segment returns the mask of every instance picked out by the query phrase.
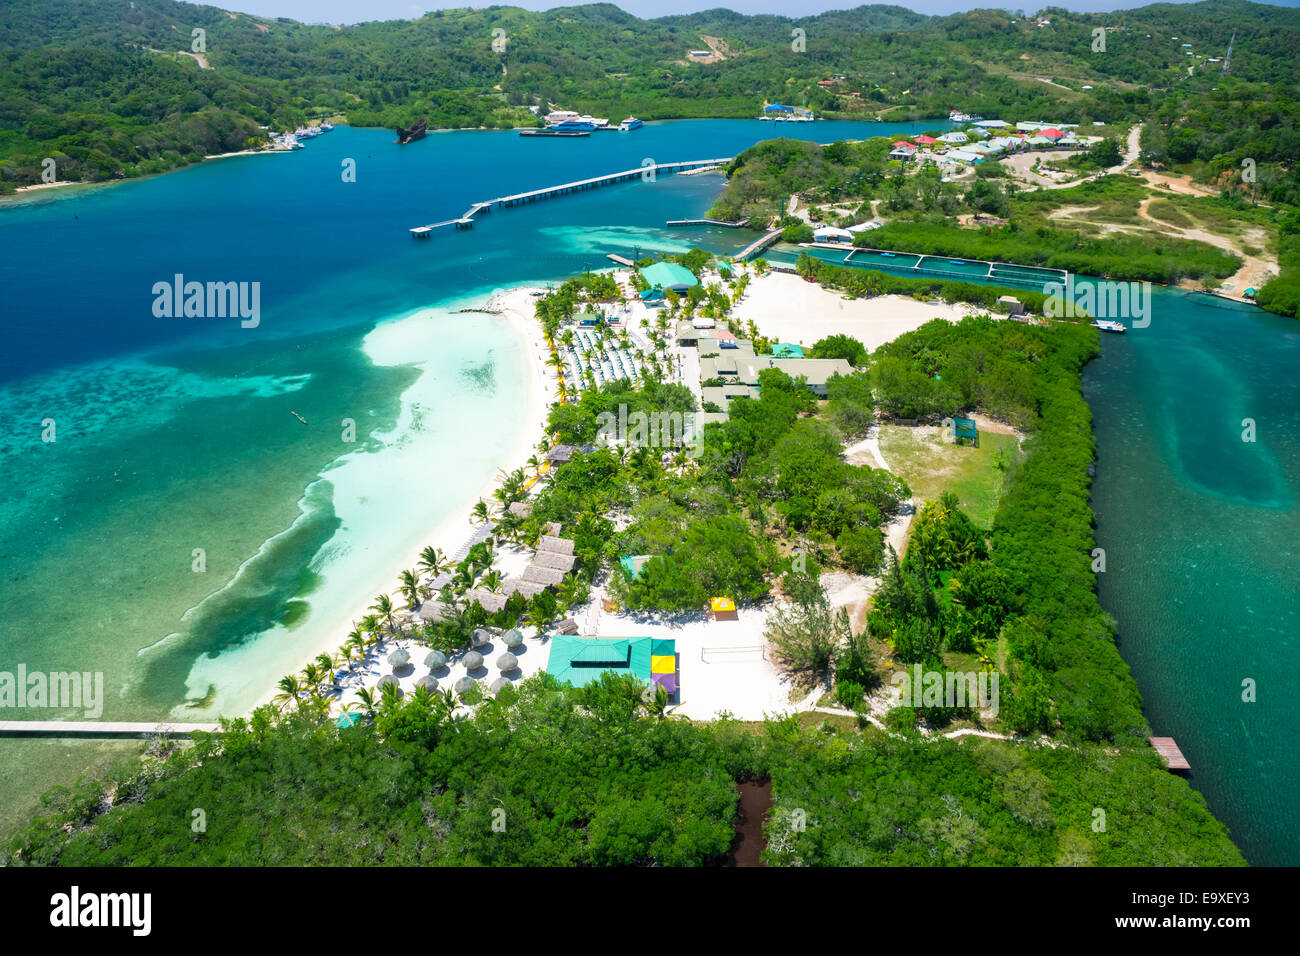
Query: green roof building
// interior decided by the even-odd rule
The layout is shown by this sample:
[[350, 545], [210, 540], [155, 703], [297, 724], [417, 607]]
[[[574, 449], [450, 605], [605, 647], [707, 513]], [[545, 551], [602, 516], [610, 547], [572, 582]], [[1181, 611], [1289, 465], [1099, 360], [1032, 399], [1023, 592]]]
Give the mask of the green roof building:
[[640, 274], [650, 287], [681, 292], [698, 285], [698, 280], [690, 270], [678, 264], [666, 262], [659, 262], [640, 270]]
[[675, 640], [662, 638], [586, 638], [567, 635], [552, 636], [546, 671], [561, 682], [567, 682], [575, 686], [584, 686], [598, 679], [603, 673], [628, 674], [645, 683], [664, 687], [671, 697], [677, 691], [677, 672]]

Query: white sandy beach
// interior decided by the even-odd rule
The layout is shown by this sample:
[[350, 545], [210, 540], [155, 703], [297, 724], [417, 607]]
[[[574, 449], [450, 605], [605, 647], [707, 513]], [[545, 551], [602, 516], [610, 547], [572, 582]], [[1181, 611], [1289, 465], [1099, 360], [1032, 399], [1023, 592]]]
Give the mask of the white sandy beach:
[[[220, 693], [211, 710], [226, 711], [237, 700], [241, 712], [271, 701], [280, 676], [297, 671], [321, 653], [334, 654], [379, 593], [392, 594], [395, 606], [404, 607], [404, 600], [394, 594], [401, 570], [415, 566], [419, 552], [430, 544], [451, 555], [474, 533], [469, 511], [479, 498], [489, 499], [499, 480], [495, 470], [521, 467], [536, 450], [556, 388], [544, 363], [548, 353], [541, 330], [533, 315], [533, 286], [498, 294], [493, 302], [487, 295], [383, 322], [366, 337], [364, 349], [377, 365], [425, 365], [439, 346], [438, 336], [426, 332], [448, 309], [480, 308], [501, 314], [476, 313], [469, 321], [507, 322], [527, 354], [527, 380], [522, 387], [522, 403], [513, 419], [515, 440], [483, 483], [432, 526], [403, 520], [401, 513], [393, 513], [380, 540], [363, 552], [328, 544], [322, 557], [327, 566], [335, 562], [348, 583], [340, 585], [326, 576], [327, 586], [309, 597], [311, 611], [307, 621], [293, 631], [277, 626], [254, 641], [212, 659], [197, 661], [189, 679], [192, 698], [202, 697], [207, 687], [216, 683]], [[391, 488], [394, 500], [410, 500], [437, 479], [438, 469], [446, 467], [448, 450], [411, 440], [419, 431], [420, 406], [435, 407], [441, 383], [426, 372], [403, 393], [401, 417], [392, 432], [379, 436], [399, 456], [421, 456], [403, 467], [382, 456], [359, 454], [323, 475], [334, 484], [335, 507], [343, 517], [355, 510], [374, 507], [374, 488]], [[176, 713], [192, 720], [206, 712], [181, 706]], [[416, 353], [413, 342], [423, 343]]]
[[[588, 603], [571, 611], [582, 635], [600, 637], [670, 637], [676, 639], [681, 679], [679, 702], [672, 711], [696, 719], [712, 719], [724, 712], [745, 721], [814, 708], [822, 690], [801, 697], [767, 655], [764, 632], [776, 602], [741, 608], [735, 621], [716, 621], [706, 613], [665, 616], [602, 610], [605, 588], [596, 585]], [[737, 321], [753, 320], [765, 336], [809, 345], [830, 334], [847, 333], [872, 349], [937, 317], [953, 322], [976, 310], [969, 306], [919, 302], [899, 295], [847, 301], [840, 294], [786, 273], [751, 278], [746, 294], [732, 314]], [[320, 652], [332, 653], [341, 645], [354, 620], [366, 614], [375, 593], [392, 593], [400, 570], [413, 564], [415, 554], [428, 543], [452, 554], [475, 532], [468, 513], [477, 498], [489, 499], [499, 480], [495, 477], [457, 513], [436, 526], [407, 534], [395, 528], [390, 553], [366, 589], [351, 591], [357, 600], [335, 611], [336, 624], [316, 646], [295, 648], [299, 668]], [[530, 380], [515, 451], [505, 469], [523, 465], [542, 437], [545, 415], [557, 392], [542, 331], [533, 314], [536, 286], [499, 290], [481, 307], [500, 314], [526, 342]], [[404, 693], [413, 693], [417, 681], [431, 672], [423, 663], [429, 650], [410, 637], [381, 641], [363, 662], [345, 669], [339, 679], [341, 693], [334, 706], [355, 701], [359, 688], [373, 687], [384, 674], [395, 674]], [[550, 641], [523, 627], [525, 639], [516, 670], [502, 675], [496, 661], [506, 649], [499, 637], [483, 649], [485, 666], [468, 673], [485, 686], [500, 675], [517, 682], [546, 668]], [[867, 597], [879, 581], [873, 577], [829, 571], [823, 580], [833, 607], [847, 607], [855, 627], [861, 628]], [[874, 434], [845, 451], [849, 461], [888, 468]], [[495, 565], [506, 577], [521, 573], [530, 552], [505, 545], [497, 552]], [[902, 554], [912, 514], [911, 501], [886, 529], [887, 540]], [[432, 672], [444, 690], [467, 674], [462, 653], [449, 656], [448, 665]], [[394, 671], [386, 657], [399, 646], [408, 650], [412, 663]], [[279, 674], [261, 673], [262, 703], [271, 700]], [[645, 308], [638, 303], [626, 312], [634, 328]], [[368, 341], [367, 350], [381, 364], [386, 349]]]
[[741, 302], [732, 310], [732, 320], [755, 323], [761, 335], [770, 339], [809, 346], [829, 335], [843, 333], [859, 340], [869, 349], [873, 349], [936, 318], [955, 322], [968, 315], [985, 311], [967, 303], [921, 302], [906, 296], [888, 295], [847, 300], [838, 291], [825, 289], [794, 274], [772, 272], [763, 276], [752, 275]]

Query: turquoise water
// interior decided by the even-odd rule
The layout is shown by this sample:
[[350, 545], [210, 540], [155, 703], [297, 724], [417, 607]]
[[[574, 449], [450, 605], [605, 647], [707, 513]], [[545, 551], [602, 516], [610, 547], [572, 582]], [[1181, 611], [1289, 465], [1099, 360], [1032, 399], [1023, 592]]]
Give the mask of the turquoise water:
[[[1156, 286], [1152, 292], [1150, 326], [1101, 337], [1104, 354], [1085, 369], [1084, 393], [1093, 411], [1099, 463], [1092, 498], [1098, 546], [1106, 552], [1106, 572], [1098, 575], [1100, 603], [1117, 619], [1120, 652], [1132, 668], [1154, 736], [1173, 736], [1193, 768], [1187, 779], [1203, 793], [1251, 864], [1300, 865], [1300, 766], [1292, 746], [1300, 733], [1300, 707], [1291, 692], [1300, 628], [1300, 591], [1294, 578], [1300, 563], [1300, 363], [1300, 324], [1251, 307]], [[781, 245], [767, 254], [772, 262], [793, 263], [802, 249]], [[843, 254], [824, 249], [807, 251], [838, 263]], [[910, 270], [885, 267], [879, 271], [908, 276]], [[1249, 419], [1254, 421], [1254, 441], [1245, 441]], [[1255, 701], [1246, 702], [1248, 682], [1253, 682]]]
[[[1300, 765], [1293, 746], [1300, 733], [1300, 709], [1292, 692], [1300, 630], [1300, 593], [1295, 573], [1300, 564], [1300, 403], [1300, 324], [1259, 311], [1218, 307], [1212, 300], [1157, 288], [1150, 328], [1103, 337], [1103, 357], [1089, 365], [1084, 381], [1099, 449], [1093, 500], [1098, 545], [1106, 550], [1106, 573], [1098, 576], [1101, 602], [1119, 621], [1120, 649], [1143, 693], [1146, 716], [1156, 736], [1173, 736], [1192, 766], [1189, 781], [1201, 791], [1251, 863], [1269, 865], [1300, 865]], [[1243, 441], [1245, 418], [1255, 421], [1255, 442]], [[1254, 681], [1256, 702], [1243, 701], [1246, 681]]]
[[[474, 201], [656, 162], [729, 156], [771, 134], [770, 125], [752, 121], [664, 123], [572, 141], [529, 140], [504, 132], [444, 132], [399, 149], [384, 130], [335, 130], [294, 153], [230, 158], [149, 180], [44, 191], [0, 204], [0, 305], [8, 346], [0, 352], [0, 458], [12, 480], [0, 488], [0, 670], [103, 672], [106, 690], [103, 719], [147, 721], [238, 713], [263, 696], [279, 675], [298, 669], [326, 631], [343, 641], [347, 619], [370, 601], [357, 582], [395, 579], [426, 543], [422, 534], [459, 512], [518, 448], [527, 369], [523, 343], [500, 318], [456, 311], [484, 303], [494, 289], [608, 265], [606, 253], [633, 255], [701, 246], [736, 251], [754, 234], [717, 228], [668, 229], [665, 219], [698, 216], [710, 206], [722, 181], [710, 174], [620, 185], [486, 215], [471, 232], [445, 231], [415, 243], [410, 227], [459, 215]], [[19, 819], [43, 791], [132, 748], [126, 745], [0, 740], [0, 830]], [[260, 283], [261, 321], [157, 317], [153, 286], [180, 273], [188, 280]], [[918, 132], [922, 124], [823, 124], [785, 132], [816, 140]], [[4, 715], [73, 718], [76, 712], [26, 712]], [[356, 421], [356, 442], [344, 441], [343, 419]], [[347, 160], [355, 161], [356, 182], [341, 176]], [[41, 441], [51, 419], [56, 441]]]
[[[720, 186], [717, 176], [665, 177], [492, 213], [471, 230], [412, 242], [409, 227], [460, 215], [473, 201], [660, 161], [726, 156], [771, 134], [767, 123], [691, 121], [575, 140], [531, 140], [500, 132], [444, 133], [399, 150], [385, 131], [336, 129], [295, 154], [228, 159], [159, 178], [0, 204], [0, 304], [10, 347], [0, 352], [0, 454], [12, 479], [0, 491], [0, 668], [103, 670], [110, 690], [105, 718], [147, 720], [238, 709], [301, 660], [313, 628], [331, 626], [352, 574], [390, 564], [395, 579], [409, 533], [457, 512], [511, 452], [526, 362], [514, 334], [490, 316], [457, 314], [499, 287], [605, 265], [604, 256], [702, 245], [722, 253], [739, 250], [754, 234], [717, 228], [666, 229], [664, 219], [701, 216]], [[1175, 737], [1194, 767], [1192, 778], [1253, 863], [1299, 863], [1295, 798], [1300, 772], [1290, 753], [1300, 714], [1288, 692], [1300, 606], [1294, 581], [1300, 441], [1299, 325], [1256, 311], [1226, 310], [1158, 288], [1150, 328], [1104, 338], [1104, 354], [1084, 376], [1100, 452], [1093, 502], [1108, 571], [1098, 578], [1102, 603], [1120, 622], [1121, 649], [1139, 683], [1154, 732]], [[129, 749], [128, 745], [0, 740], [0, 830], [18, 819], [44, 790]], [[192, 279], [262, 281], [262, 324], [242, 330], [236, 320], [154, 319], [151, 286], [179, 271]], [[821, 140], [916, 132], [920, 126], [811, 124], [784, 132]], [[337, 425], [346, 416], [358, 421], [358, 444], [343, 445]], [[1241, 704], [1241, 680], [1258, 682], [1258, 703]], [[57, 421], [57, 443], [40, 442], [42, 419]], [[1255, 418], [1258, 441], [1242, 443], [1240, 421]], [[357, 160], [357, 183], [340, 180], [345, 158]], [[192, 550], [202, 547], [208, 570], [194, 573]], [[768, 258], [791, 262], [799, 250], [775, 250]]]

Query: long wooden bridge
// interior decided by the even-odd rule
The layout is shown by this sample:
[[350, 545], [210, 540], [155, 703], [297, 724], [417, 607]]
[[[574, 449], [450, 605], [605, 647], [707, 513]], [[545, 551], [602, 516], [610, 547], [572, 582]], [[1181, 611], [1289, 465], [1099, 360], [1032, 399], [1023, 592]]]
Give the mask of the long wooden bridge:
[[731, 158], [724, 158], [652, 164], [592, 178], [514, 194], [474, 204], [460, 217], [412, 228], [410, 232], [414, 238], [429, 238], [436, 229], [453, 225], [457, 228], [472, 228], [476, 216], [488, 212], [497, 207], [508, 207], [553, 198], [558, 196], [622, 182], [628, 182], [640, 178], [652, 178], [660, 173], [670, 174], [729, 162]]
[[0, 721], [0, 737], [57, 737], [146, 738], [159, 735], [167, 737], [186, 737], [195, 732], [215, 732], [221, 730], [218, 723], [132, 722], [90, 721]]
[[756, 240], [735, 256], [738, 261], [743, 261], [774, 243], [781, 234], [783, 230], [780, 228], [775, 228], [770, 230]]

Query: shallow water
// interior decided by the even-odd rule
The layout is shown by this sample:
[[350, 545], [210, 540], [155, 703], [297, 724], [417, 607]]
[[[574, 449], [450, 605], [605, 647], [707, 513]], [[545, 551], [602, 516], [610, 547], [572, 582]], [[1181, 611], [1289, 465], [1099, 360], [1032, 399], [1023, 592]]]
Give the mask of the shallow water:
[[[528, 372], [523, 344], [502, 319], [457, 310], [483, 304], [495, 288], [607, 266], [606, 254], [637, 255], [702, 246], [738, 250], [754, 233], [714, 228], [668, 229], [665, 219], [702, 215], [721, 186], [718, 176], [666, 177], [600, 189], [485, 215], [471, 232], [449, 230], [415, 243], [410, 227], [459, 215], [474, 201], [658, 162], [729, 156], [771, 134], [769, 123], [694, 120], [568, 141], [529, 140], [504, 132], [441, 133], [399, 149], [388, 131], [337, 129], [294, 153], [231, 158], [155, 178], [100, 187], [46, 190], [0, 204], [0, 306], [8, 346], [0, 352], [0, 458], [12, 480], [0, 488], [0, 670], [101, 672], [106, 686], [105, 719], [146, 721], [240, 713], [335, 630], [341, 645], [349, 618], [371, 599], [357, 585], [411, 565], [425, 541], [420, 535], [464, 509], [517, 445]], [[128, 747], [0, 740], [0, 831], [16, 820], [48, 785], [73, 780], [98, 755]], [[187, 280], [259, 283], [261, 313], [252, 329], [235, 318], [171, 318], [154, 315], [154, 286], [181, 274]], [[786, 131], [819, 140], [919, 131], [920, 125], [827, 123]], [[73, 718], [75, 711], [25, 712], [28, 717]], [[344, 440], [345, 419], [355, 422], [356, 442]], [[343, 181], [348, 160], [355, 161], [356, 182]]]

